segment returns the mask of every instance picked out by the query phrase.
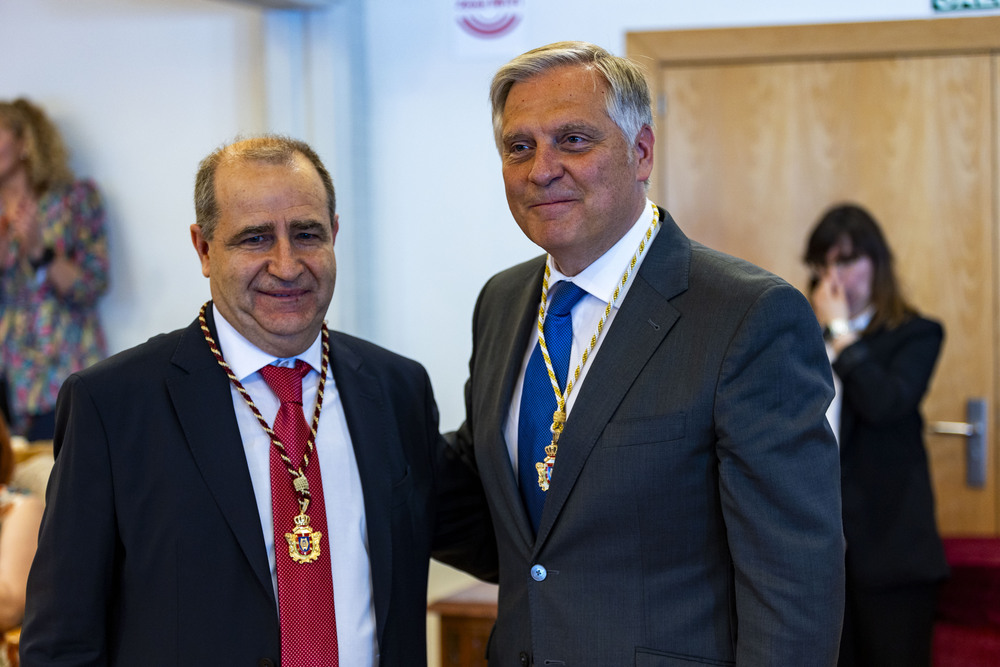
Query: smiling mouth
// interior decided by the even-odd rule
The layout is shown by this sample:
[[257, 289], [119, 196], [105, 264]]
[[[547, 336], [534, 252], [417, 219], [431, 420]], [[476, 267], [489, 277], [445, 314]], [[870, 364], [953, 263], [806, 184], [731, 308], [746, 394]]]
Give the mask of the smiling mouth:
[[286, 299], [301, 297], [307, 294], [309, 290], [301, 289], [292, 289], [288, 290], [260, 290], [260, 293], [265, 296], [273, 298]]
[[572, 203], [574, 200], [570, 198], [564, 199], [558, 199], [539, 202], [530, 205], [532, 208], [536, 208], [556, 205]]

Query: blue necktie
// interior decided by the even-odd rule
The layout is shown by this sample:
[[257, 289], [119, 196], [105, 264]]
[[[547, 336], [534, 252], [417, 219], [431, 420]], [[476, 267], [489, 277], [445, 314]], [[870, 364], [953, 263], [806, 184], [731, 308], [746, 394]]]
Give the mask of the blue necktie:
[[[546, 447], [552, 440], [551, 426], [557, 403], [540, 345], [536, 343], [525, 372], [520, 406], [518, 430], [518, 462], [520, 491], [533, 526], [537, 533], [546, 493], [539, 486], [535, 464], [544, 460]], [[551, 301], [547, 309], [544, 324], [545, 342], [561, 391], [565, 390], [572, 340], [571, 309], [587, 292], [569, 281], [560, 281], [553, 288]]]

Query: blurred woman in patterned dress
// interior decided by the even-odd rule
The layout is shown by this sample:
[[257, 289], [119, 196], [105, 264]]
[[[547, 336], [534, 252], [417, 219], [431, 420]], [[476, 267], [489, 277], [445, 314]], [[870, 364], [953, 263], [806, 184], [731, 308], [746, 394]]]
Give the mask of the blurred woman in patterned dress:
[[1, 404], [12, 432], [32, 440], [52, 438], [55, 402], [60, 386], [67, 376], [101, 359], [107, 352], [98, 318], [96, 301], [107, 289], [108, 260], [103, 203], [92, 181], [75, 179], [69, 167], [67, 153], [57, 129], [38, 106], [22, 98], [9, 102], [0, 100], [0, 338], [4, 345], [0, 354]]

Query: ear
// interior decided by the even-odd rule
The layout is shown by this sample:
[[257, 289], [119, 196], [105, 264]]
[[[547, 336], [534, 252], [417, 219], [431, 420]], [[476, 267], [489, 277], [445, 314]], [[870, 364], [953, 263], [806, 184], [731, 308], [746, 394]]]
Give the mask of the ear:
[[653, 148], [654, 150], [655, 137], [652, 128], [645, 124], [638, 133], [634, 143], [634, 147], [636, 158], [637, 180], [643, 182], [649, 179], [653, 167], [654, 159]]
[[336, 238], [339, 231], [339, 214], [335, 214], [331, 225], [332, 229], [332, 237], [331, 242], [335, 243]]
[[192, 242], [201, 262], [202, 268], [203, 277], [210, 277], [209, 250], [209, 242], [204, 236], [201, 227], [197, 224], [191, 224], [190, 229]]

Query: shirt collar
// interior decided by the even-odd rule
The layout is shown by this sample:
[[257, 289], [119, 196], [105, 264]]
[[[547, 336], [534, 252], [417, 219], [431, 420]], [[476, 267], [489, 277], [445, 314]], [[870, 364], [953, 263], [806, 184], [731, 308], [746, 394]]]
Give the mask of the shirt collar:
[[[570, 278], [557, 269], [550, 254], [547, 258], [547, 264], [550, 270], [549, 284], [550, 288], [559, 281], [569, 280], [606, 303], [610, 303], [615, 290], [621, 279], [624, 269], [630, 262], [653, 219], [653, 203], [647, 198], [643, 211], [627, 232], [607, 251], [600, 257], [579, 273]], [[659, 225], [647, 243], [646, 250], [659, 229]], [[632, 272], [638, 271], [638, 263]]]
[[870, 322], [874, 314], [874, 306], [869, 306], [854, 318], [849, 320], [849, 326], [851, 331], [857, 332], [864, 331]]
[[234, 374], [241, 382], [264, 366], [272, 364], [283, 366], [293, 366], [295, 359], [301, 359], [307, 363], [316, 371], [320, 370], [322, 355], [321, 334], [318, 334], [311, 346], [301, 354], [290, 358], [280, 358], [265, 352], [250, 342], [231, 325], [220, 313], [213, 303], [213, 314], [217, 332], [218, 344], [225, 360]]

